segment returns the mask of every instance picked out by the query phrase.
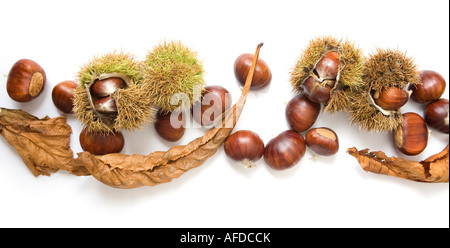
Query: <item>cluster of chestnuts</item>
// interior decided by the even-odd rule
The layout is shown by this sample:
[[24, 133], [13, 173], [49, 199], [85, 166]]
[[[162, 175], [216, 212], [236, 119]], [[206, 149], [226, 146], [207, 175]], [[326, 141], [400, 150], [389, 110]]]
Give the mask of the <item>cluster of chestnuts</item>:
[[445, 90], [446, 83], [443, 77], [437, 72], [429, 70], [421, 71], [420, 76], [421, 83], [417, 85], [412, 85], [408, 88], [411, 92], [411, 99], [416, 102], [425, 105], [424, 117], [416, 113], [411, 112], [403, 113], [403, 124], [394, 130], [393, 134], [396, 147], [403, 153], [411, 156], [419, 154], [427, 148], [429, 132], [428, 127], [447, 134], [449, 133], [449, 100], [441, 98], [441, 97]]
[[[264, 156], [265, 162], [273, 169], [280, 170], [291, 168], [303, 158], [307, 147], [316, 154], [322, 156], [329, 156], [337, 153], [339, 149], [339, 139], [334, 131], [325, 127], [312, 128], [322, 109], [330, 100], [330, 95], [341, 75], [342, 64], [340, 60], [342, 56], [339, 49], [330, 49], [317, 59], [310, 71], [299, 84], [301, 91], [288, 102], [285, 111], [286, 120], [290, 128], [272, 139], [265, 145], [259, 135], [249, 130], [240, 130], [230, 135], [224, 143], [225, 154], [234, 160], [243, 162], [246, 167], [251, 167]], [[446, 86], [444, 78], [436, 72], [428, 70], [420, 72], [420, 84], [411, 84], [407, 87], [383, 87], [371, 92], [370, 96], [375, 104], [384, 111], [397, 111], [411, 99], [425, 106], [424, 116], [411, 112], [401, 114], [403, 122], [393, 132], [395, 144], [401, 152], [407, 155], [418, 155], [426, 148], [428, 141], [429, 127], [444, 133], [449, 134], [449, 100], [441, 98]], [[33, 100], [41, 93], [46, 81], [46, 74], [40, 65], [30, 59], [22, 59], [15, 63], [8, 74], [7, 92], [14, 101], [25, 102]], [[190, 109], [193, 119], [202, 126], [212, 126], [231, 106], [231, 96], [227, 89], [217, 85], [203, 87], [200, 100], [194, 102]], [[126, 81], [119, 77], [99, 78], [91, 84], [88, 92], [93, 110], [100, 116], [117, 114], [118, 111], [115, 100], [112, 96], [117, 91], [128, 87]], [[124, 148], [124, 138], [120, 131], [105, 133], [88, 132], [84, 128], [79, 138], [82, 149], [98, 155], [119, 152]], [[164, 139], [172, 142], [180, 140], [185, 132], [184, 112], [174, 111], [169, 113], [158, 112], [154, 126], [157, 133]], [[57, 109], [66, 114], [72, 114], [74, 106], [74, 91], [80, 85], [72, 81], [64, 81], [55, 85], [52, 92], [52, 100]], [[272, 81], [272, 74], [267, 64], [260, 57], [257, 62], [250, 91], [265, 89]], [[251, 66], [253, 58], [253, 54], [242, 54], [234, 62], [234, 72], [238, 83], [243, 86]]]
[[[282, 170], [290, 168], [299, 162], [303, 157], [306, 151], [307, 146], [318, 155], [328, 156], [334, 154], [338, 151], [339, 145], [337, 134], [328, 128], [314, 128], [309, 130], [306, 134], [306, 139], [300, 133], [309, 129], [314, 123], [318, 116], [321, 109], [320, 100], [313, 102], [308, 98], [320, 99], [318, 98], [329, 97], [330, 91], [326, 95], [326, 89], [333, 87], [333, 83], [336, 80], [339, 63], [336, 59], [335, 52], [330, 52], [318, 64], [316, 72], [318, 73], [317, 77], [312, 77], [308, 80], [312, 82], [307, 93], [297, 95], [289, 102], [286, 108], [286, 117], [291, 129], [283, 132], [272, 139], [265, 145], [259, 135], [254, 132], [247, 130], [242, 130], [235, 132], [228, 137], [224, 145], [224, 149], [227, 156], [236, 161], [241, 161], [245, 167], [253, 167], [257, 161], [263, 157], [267, 165], [276, 170]], [[270, 83], [272, 76], [270, 69], [264, 61], [260, 58], [258, 61], [250, 90], [259, 90], [264, 88]], [[234, 67], [235, 76], [240, 84], [243, 85], [253, 58], [252, 55], [244, 54], [236, 59]], [[319, 80], [330, 82], [331, 86], [319, 83]]]

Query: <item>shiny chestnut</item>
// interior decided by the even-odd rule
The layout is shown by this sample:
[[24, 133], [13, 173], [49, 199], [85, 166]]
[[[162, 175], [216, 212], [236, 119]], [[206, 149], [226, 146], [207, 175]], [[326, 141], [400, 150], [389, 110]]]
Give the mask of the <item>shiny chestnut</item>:
[[211, 86], [206, 86], [202, 95], [201, 101], [195, 102], [192, 109], [193, 117], [196, 122], [204, 126], [209, 126], [213, 124], [216, 118], [220, 117], [226, 110], [230, 108], [232, 103], [231, 94], [223, 87], [216, 85]]
[[305, 140], [306, 146], [318, 155], [325, 156], [329, 156], [333, 155], [337, 153], [339, 149], [339, 140], [337, 135], [334, 131], [330, 129], [325, 127], [319, 128], [313, 128], [308, 131], [305, 136]]
[[110, 114], [117, 113], [117, 107], [115, 99], [109, 96], [107, 97], [100, 98], [94, 101], [94, 108], [98, 113], [105, 114]]
[[249, 168], [255, 166], [255, 162], [259, 160], [264, 154], [264, 144], [261, 138], [255, 133], [251, 131], [247, 130], [240, 130], [230, 135], [226, 140], [224, 144], [224, 150], [227, 156], [234, 160], [243, 163], [244, 167]]
[[376, 104], [380, 107], [385, 110], [397, 110], [403, 106], [408, 102], [409, 98], [409, 93], [406, 91], [400, 88], [396, 87], [384, 87], [379, 91], [375, 92], [374, 97], [373, 97]]
[[425, 120], [428, 125], [429, 126], [444, 133], [449, 134], [449, 100], [445, 99], [440, 99], [438, 100], [428, 104], [425, 110]]
[[278, 170], [282, 170], [290, 168], [297, 164], [303, 157], [305, 153], [306, 147], [304, 139], [302, 135], [292, 130], [288, 130], [281, 133], [277, 136], [268, 142], [265, 148], [264, 157], [265, 162], [273, 169]]
[[95, 133], [90, 133], [85, 129], [83, 129], [79, 137], [81, 148], [85, 151], [89, 152], [96, 155], [103, 155], [111, 153], [117, 153], [121, 152], [124, 146], [124, 137], [120, 131], [113, 133], [109, 134]]
[[438, 100], [441, 97], [445, 90], [446, 84], [445, 79], [438, 73], [434, 71], [429, 70], [421, 71], [420, 77], [421, 79], [421, 84], [417, 85], [411, 85], [410, 88], [412, 90], [411, 99], [419, 103], [425, 103]]
[[310, 101], [317, 103], [327, 103], [329, 100], [331, 95], [331, 91], [335, 83], [335, 80], [326, 80], [322, 82], [317, 78], [312, 76], [311, 76], [307, 78], [302, 86], [303, 90], [303, 93], [307, 96]]
[[399, 127], [395, 129], [394, 134], [394, 139], [396, 147], [403, 153], [410, 156], [417, 155], [421, 153], [426, 147], [428, 142], [428, 129], [425, 120], [421, 116], [413, 112], [403, 113], [403, 123]]
[[123, 79], [116, 77], [111, 77], [104, 79], [100, 80], [96, 80], [92, 85], [90, 89], [91, 90], [91, 94], [95, 97], [104, 97], [112, 95], [115, 92], [119, 89], [123, 88], [127, 85]]
[[303, 94], [298, 94], [289, 101], [286, 107], [285, 114], [288, 123], [290, 128], [298, 132], [303, 132], [310, 128], [315, 122], [320, 112], [321, 108], [320, 104], [311, 101]]
[[[270, 69], [264, 60], [258, 58], [255, 69], [252, 82], [250, 89], [253, 90], [260, 90], [266, 88], [270, 83], [272, 79], [272, 74]], [[240, 55], [235, 61], [234, 66], [234, 73], [236, 78], [241, 86], [244, 86], [247, 77], [253, 60], [254, 56], [253, 54], [246, 54], [248, 53]]]
[[316, 73], [319, 78], [323, 80], [327, 79], [336, 80], [337, 76], [338, 76], [340, 60], [340, 56], [339, 52], [335, 51], [331, 51], [327, 53], [316, 63], [314, 71]]
[[27, 102], [32, 100], [39, 96], [43, 89], [45, 85], [46, 80], [46, 76], [45, 72], [41, 66], [32, 60], [26, 59], [21, 59], [14, 64], [10, 70], [8, 74], [7, 83], [7, 91], [9, 96], [14, 100], [20, 102]]
[[78, 84], [72, 81], [63, 81], [54, 86], [53, 90], [52, 91], [52, 100], [54, 104], [57, 108], [58, 109], [64, 113], [68, 114], [73, 113], [72, 111], [73, 105], [74, 91], [78, 86]]
[[180, 140], [183, 136], [185, 132], [185, 129], [183, 121], [183, 114], [177, 111], [175, 112], [171, 112], [164, 114], [159, 111], [154, 125], [155, 129], [159, 136], [163, 138], [168, 141], [174, 142]]

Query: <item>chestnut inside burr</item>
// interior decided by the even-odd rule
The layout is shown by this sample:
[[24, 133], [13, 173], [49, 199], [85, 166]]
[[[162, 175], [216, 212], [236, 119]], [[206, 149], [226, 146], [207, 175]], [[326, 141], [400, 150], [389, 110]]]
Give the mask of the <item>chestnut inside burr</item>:
[[90, 103], [94, 110], [99, 116], [106, 115], [117, 114], [118, 110], [118, 107], [114, 98], [114, 94], [117, 90], [124, 89], [128, 86], [129, 82], [129, 78], [121, 74], [115, 73], [111, 73], [107, 74], [102, 74], [90, 84], [86, 86], [86, 91], [89, 98]]
[[312, 102], [319, 103], [327, 103], [331, 96], [331, 92], [336, 85], [336, 80], [337, 82], [339, 77], [340, 61], [340, 53], [337, 51], [329, 51], [317, 62], [309, 77], [306, 78], [301, 86], [304, 93]]

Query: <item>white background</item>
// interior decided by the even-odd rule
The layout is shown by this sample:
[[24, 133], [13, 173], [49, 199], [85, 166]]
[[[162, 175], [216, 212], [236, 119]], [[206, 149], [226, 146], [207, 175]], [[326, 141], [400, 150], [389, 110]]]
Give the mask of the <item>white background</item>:
[[[59, 115], [51, 100], [51, 89], [60, 81], [74, 79], [79, 67], [94, 56], [121, 49], [143, 58], [149, 49], [163, 40], [180, 40], [198, 52], [207, 73], [205, 78], [208, 85], [220, 85], [227, 88], [235, 101], [241, 94], [233, 73], [234, 60], [242, 53], [253, 53], [258, 43], [264, 42], [260, 55], [269, 65], [273, 74], [271, 86], [265, 91], [250, 94], [242, 115], [235, 130], [249, 129], [259, 134], [265, 143], [288, 127], [284, 116], [285, 104], [293, 95], [289, 82], [289, 72], [309, 40], [322, 35], [331, 35], [350, 39], [362, 48], [366, 55], [373, 53], [376, 47], [398, 49], [414, 58], [420, 69], [436, 70], [449, 82], [449, 2], [441, 0], [415, 1], [281, 1], [114, 1], [29, 1], [0, 1], [0, 107], [21, 108], [41, 118], [47, 115], [54, 117]], [[337, 155], [312, 160], [313, 154], [307, 150], [304, 159], [293, 168], [282, 172], [269, 169], [262, 158], [256, 168], [244, 169], [226, 157], [222, 148], [203, 165], [166, 184], [127, 190], [115, 189], [104, 185], [92, 177], [77, 177], [61, 171], [49, 176], [34, 177], [13, 148], [0, 137], [0, 227], [449, 227], [449, 184], [425, 184], [386, 176], [365, 173], [354, 158], [346, 153], [347, 148], [355, 146], [359, 149], [383, 150], [390, 156], [404, 156], [393, 148], [391, 133], [369, 133], [349, 124], [347, 113], [328, 114], [322, 113], [314, 126], [326, 126], [336, 131], [340, 139], [340, 149]], [[6, 93], [6, 75], [15, 61], [24, 58], [33, 59], [45, 69], [48, 79], [45, 90], [39, 98], [29, 103], [15, 103]], [[145, 126], [143, 130], [125, 134], [126, 144], [123, 153], [147, 154], [157, 150], [167, 150], [172, 144], [163, 141], [156, 134], [152, 126]], [[421, 155], [410, 158], [421, 160], [442, 150], [448, 142], [448, 135], [432, 132], [427, 149]], [[82, 152], [77, 139], [82, 125], [70, 115], [68, 121], [72, 128], [71, 146], [74, 152]], [[206, 129], [189, 129], [179, 144], [185, 144], [204, 133]], [[403, 111], [414, 111], [423, 115], [423, 106], [410, 101]], [[448, 98], [448, 86], [444, 97]]]

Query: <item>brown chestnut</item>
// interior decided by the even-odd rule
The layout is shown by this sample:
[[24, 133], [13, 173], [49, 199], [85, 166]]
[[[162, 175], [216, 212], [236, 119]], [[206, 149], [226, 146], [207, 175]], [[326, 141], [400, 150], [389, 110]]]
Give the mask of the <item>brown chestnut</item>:
[[303, 88], [303, 93], [307, 96], [310, 101], [317, 103], [327, 103], [329, 100], [331, 95], [331, 91], [336, 81], [334, 80], [325, 80], [322, 82], [318, 79], [315, 77], [311, 76], [307, 78], [302, 86]]
[[384, 87], [379, 91], [375, 92], [373, 97], [376, 104], [380, 107], [385, 110], [397, 110], [403, 106], [408, 102], [409, 98], [409, 93], [406, 91], [400, 88], [396, 87]]
[[438, 100], [441, 97], [445, 90], [446, 84], [445, 79], [438, 73], [434, 71], [429, 70], [421, 71], [420, 76], [421, 80], [421, 84], [417, 85], [410, 85], [410, 90], [412, 90], [411, 98], [415, 101], [419, 103], [425, 103]]
[[255, 166], [255, 162], [259, 160], [263, 156], [264, 152], [264, 144], [261, 138], [255, 133], [251, 131], [247, 130], [240, 130], [230, 135], [226, 140], [224, 144], [224, 150], [227, 156], [233, 159], [233, 160], [242, 162], [245, 168], [249, 168]]
[[124, 138], [121, 132], [119, 131], [110, 134], [94, 133], [90, 133], [85, 129], [83, 129], [79, 137], [81, 148], [85, 151], [89, 152], [96, 155], [102, 155], [112, 153], [117, 153], [121, 152], [124, 146]]
[[337, 153], [339, 149], [339, 142], [338, 137], [334, 131], [330, 129], [325, 127], [319, 128], [313, 128], [309, 130], [306, 134], [305, 139], [306, 144], [308, 148], [318, 155], [325, 156], [329, 156], [333, 155]]
[[68, 114], [72, 113], [74, 93], [73, 91], [78, 87], [78, 84], [72, 81], [63, 81], [54, 86], [53, 90], [52, 91], [52, 100], [54, 104], [57, 108], [58, 109], [64, 113]]
[[440, 99], [438, 100], [428, 104], [425, 110], [425, 120], [428, 125], [433, 128], [439, 130], [439, 131], [444, 133], [449, 134], [449, 100], [445, 99]]
[[126, 85], [124, 80], [120, 78], [116, 77], [112, 77], [104, 79], [95, 81], [92, 85], [90, 89], [93, 96], [96, 97], [104, 97], [109, 96], [119, 89], [124, 88]]
[[292, 130], [288, 130], [281, 133], [277, 136], [269, 141], [265, 147], [264, 158], [265, 162], [273, 169], [278, 170], [282, 170], [287, 169], [292, 167], [300, 161], [303, 157], [305, 153], [306, 148], [304, 139], [302, 135]]
[[220, 117], [225, 111], [231, 107], [232, 102], [231, 98], [231, 94], [226, 89], [222, 87], [217, 85], [207, 86], [202, 94], [202, 100], [194, 103], [192, 113], [193, 111], [193, 117], [196, 122], [204, 126], [208, 126], [213, 124], [216, 118]]
[[166, 114], [162, 114], [161, 112], [158, 112], [157, 119], [154, 125], [155, 129], [159, 136], [163, 138], [168, 141], [174, 142], [180, 140], [183, 136], [185, 132], [185, 128], [183, 124], [183, 114], [178, 111], [174, 112], [170, 112]]
[[94, 107], [95, 109], [98, 113], [107, 114], [117, 113], [117, 108], [115, 99], [109, 96], [107, 97], [100, 98], [94, 101]]
[[321, 108], [320, 104], [311, 101], [303, 94], [298, 94], [290, 100], [286, 107], [285, 114], [288, 123], [290, 128], [298, 132], [303, 132], [310, 128], [315, 122], [320, 112]]
[[336, 80], [337, 76], [338, 76], [340, 60], [340, 56], [339, 52], [335, 51], [331, 51], [327, 53], [326, 53], [317, 63], [314, 71], [320, 79], [324, 80], [327, 79]]
[[428, 131], [427, 126], [424, 119], [419, 115], [413, 112], [403, 113], [403, 123], [399, 127], [395, 129], [394, 134], [394, 140], [397, 147], [401, 152], [407, 155], [411, 156], [420, 154], [426, 147], [428, 142]]
[[[265, 61], [260, 58], [258, 58], [253, 77], [252, 83], [250, 89], [253, 90], [260, 90], [267, 87], [270, 83], [272, 78], [272, 73]], [[246, 54], [248, 53], [240, 55], [235, 61], [234, 66], [234, 72], [237, 79], [241, 86], [244, 86], [247, 77], [253, 60], [254, 56], [253, 54]]]
[[20, 102], [27, 102], [32, 100], [36, 98], [42, 91], [45, 85], [46, 80], [46, 76], [45, 72], [40, 65], [33, 61], [28, 59], [21, 59], [14, 64], [8, 74], [7, 83], [7, 91], [9, 96], [14, 100]]

